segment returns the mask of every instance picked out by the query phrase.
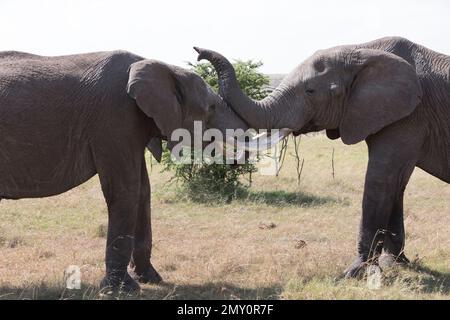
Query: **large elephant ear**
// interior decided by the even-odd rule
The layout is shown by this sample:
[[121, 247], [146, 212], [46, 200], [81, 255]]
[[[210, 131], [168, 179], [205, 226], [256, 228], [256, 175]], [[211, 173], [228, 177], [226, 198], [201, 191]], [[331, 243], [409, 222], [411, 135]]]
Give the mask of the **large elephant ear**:
[[422, 95], [421, 86], [415, 70], [407, 61], [393, 54], [381, 50], [363, 49], [357, 49], [352, 54], [352, 64], [356, 72], [344, 108], [344, 114], [339, 129], [342, 141], [347, 144], [353, 144], [361, 141], [385, 127], [411, 114], [420, 102]]
[[173, 130], [181, 127], [182, 119], [182, 115], [183, 91], [177, 75], [170, 66], [159, 61], [153, 60], [142, 60], [131, 65], [129, 72], [129, 78], [127, 87], [127, 91], [130, 96], [136, 100], [138, 106], [148, 117], [152, 118], [163, 136], [169, 139]]

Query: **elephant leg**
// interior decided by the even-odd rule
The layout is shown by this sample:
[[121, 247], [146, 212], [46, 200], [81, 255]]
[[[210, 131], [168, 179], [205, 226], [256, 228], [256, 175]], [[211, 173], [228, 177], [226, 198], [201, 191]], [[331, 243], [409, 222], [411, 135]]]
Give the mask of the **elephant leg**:
[[395, 202], [394, 206], [388, 225], [388, 233], [384, 235], [383, 252], [379, 259], [379, 263], [382, 268], [390, 267], [392, 265], [396, 262], [403, 263], [409, 263], [409, 261], [406, 257], [404, 253], [405, 239], [405, 233], [403, 212], [403, 208], [404, 186], [400, 192], [400, 193]]
[[360, 225], [358, 244], [358, 253], [357, 257], [350, 267], [344, 272], [347, 277], [356, 277], [360, 275], [367, 264], [376, 261], [384, 248], [394, 254], [400, 254], [404, 244], [403, 211], [403, 191], [414, 169], [418, 156], [418, 146], [404, 141], [398, 137], [388, 137], [387, 139], [377, 138], [368, 141], [369, 151], [369, 160], [364, 189], [362, 217]]
[[151, 221], [151, 205], [150, 207], [151, 191], [146, 165], [144, 160], [141, 170], [141, 180], [139, 206], [137, 216], [137, 221], [135, 230], [134, 243], [131, 265], [138, 281], [142, 283], [159, 283], [162, 279], [161, 277], [151, 264], [152, 238]]
[[100, 169], [98, 169], [102, 190], [108, 207], [108, 227], [105, 262], [106, 266], [106, 274], [101, 283], [101, 288], [110, 287], [127, 292], [131, 292], [139, 290], [139, 286], [135, 280], [128, 274], [127, 268], [130, 262], [131, 256], [133, 250], [136, 225], [138, 213], [141, 178], [140, 172], [141, 168], [141, 163], [126, 163], [127, 157], [112, 157], [99, 165]]
[[391, 193], [392, 191], [388, 182], [377, 179], [371, 178], [371, 169], [369, 168], [367, 173], [363, 199], [363, 212], [360, 224], [359, 236], [357, 249], [358, 253], [357, 257], [350, 267], [345, 272], [346, 277], [357, 277], [365, 270], [365, 266], [379, 255], [382, 249], [383, 243], [382, 243], [389, 219], [392, 211], [393, 201]]

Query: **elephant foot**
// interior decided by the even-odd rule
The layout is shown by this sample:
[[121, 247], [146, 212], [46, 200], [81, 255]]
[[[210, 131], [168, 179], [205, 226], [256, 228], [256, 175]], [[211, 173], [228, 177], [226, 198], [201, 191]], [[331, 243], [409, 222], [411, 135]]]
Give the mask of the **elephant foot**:
[[162, 278], [152, 265], [150, 264], [147, 268], [141, 271], [136, 268], [133, 272], [133, 277], [140, 283], [144, 283], [157, 284], [161, 282]]
[[122, 273], [116, 274], [111, 273], [106, 275], [103, 279], [100, 284], [100, 288], [102, 292], [108, 294], [117, 292], [121, 293], [130, 294], [135, 294], [140, 292], [140, 287], [138, 283], [126, 272], [125, 273], [121, 272]]
[[400, 255], [396, 255], [388, 253], [382, 253], [379, 257], [378, 259], [378, 263], [381, 269], [384, 270], [391, 268], [395, 266], [402, 266], [409, 264], [409, 260], [402, 252]]
[[354, 261], [344, 272], [345, 279], [346, 278], [362, 278], [368, 265], [368, 263], [364, 261], [360, 258], [359, 257], [354, 260]]

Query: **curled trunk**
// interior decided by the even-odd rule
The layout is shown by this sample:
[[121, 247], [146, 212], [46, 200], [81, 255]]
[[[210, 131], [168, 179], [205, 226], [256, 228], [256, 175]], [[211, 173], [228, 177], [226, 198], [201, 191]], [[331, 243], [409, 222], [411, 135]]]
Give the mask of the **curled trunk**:
[[299, 110], [295, 110], [295, 93], [287, 86], [282, 84], [263, 100], [257, 101], [248, 97], [243, 93], [238, 84], [234, 68], [228, 60], [220, 54], [210, 50], [193, 47], [199, 53], [198, 60], [207, 59], [217, 71], [219, 80], [220, 94], [229, 105], [254, 129], [271, 129], [275, 128], [279, 129], [284, 128], [295, 129], [299, 127]]

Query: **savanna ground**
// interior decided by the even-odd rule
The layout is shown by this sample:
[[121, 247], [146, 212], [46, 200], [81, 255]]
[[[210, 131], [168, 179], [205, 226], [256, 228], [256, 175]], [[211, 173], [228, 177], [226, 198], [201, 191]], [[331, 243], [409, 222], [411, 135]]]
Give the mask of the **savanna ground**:
[[[161, 173], [161, 166], [152, 164], [151, 171], [154, 243], [153, 263], [165, 280], [162, 285], [143, 285], [141, 299], [423, 299], [450, 299], [450, 186], [416, 168], [405, 193], [406, 254], [413, 262], [409, 268], [396, 268], [384, 273], [383, 284], [379, 290], [370, 290], [364, 280], [347, 280], [341, 278], [342, 272], [354, 259], [367, 155], [366, 145], [345, 146], [339, 141], [331, 141], [322, 135], [301, 138], [301, 156], [305, 159], [300, 188], [297, 184], [295, 159], [289, 153], [278, 177], [255, 175], [249, 195], [228, 204], [202, 204], [190, 202], [177, 193], [169, 172]], [[104, 273], [104, 255], [107, 214], [97, 176], [88, 182], [64, 194], [51, 198], [2, 201], [0, 205], [0, 299], [23, 299], [98, 298], [98, 285]], [[70, 265], [80, 265], [82, 276], [82, 290], [65, 290], [64, 270]], [[331, 152], [335, 149], [335, 179], [331, 173]]]

